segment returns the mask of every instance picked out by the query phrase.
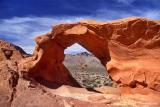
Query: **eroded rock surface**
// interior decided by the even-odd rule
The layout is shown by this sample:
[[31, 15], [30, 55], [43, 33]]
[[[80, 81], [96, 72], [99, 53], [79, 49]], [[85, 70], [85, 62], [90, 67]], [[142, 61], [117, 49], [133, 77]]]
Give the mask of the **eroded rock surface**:
[[[32, 107], [36, 106], [41, 107], [90, 107], [119, 107], [137, 106], [144, 107], [148, 106], [155, 107], [160, 107], [160, 58], [160, 22], [143, 18], [128, 18], [110, 22], [84, 21], [72, 24], [63, 24], [54, 26], [52, 32], [43, 35], [36, 38], [37, 45], [32, 56], [28, 57], [23, 50], [11, 44], [1, 40], [0, 43], [1, 48], [0, 53], [0, 106], [5, 107]], [[112, 79], [119, 84], [117, 88], [103, 86], [103, 87], [92, 89], [90, 91], [84, 88], [71, 87], [80, 85], [77, 83], [63, 64], [64, 56], [64, 49], [65, 49], [75, 43], [78, 43], [96, 56], [106, 68]], [[65, 84], [73, 86], [66, 86], [65, 85], [58, 87], [59, 84]], [[47, 83], [47, 85], [42, 83]]]
[[0, 39], [0, 106], [2, 107], [6, 107], [10, 106], [13, 100], [16, 91], [16, 87], [18, 83], [19, 76], [18, 69], [18, 64], [21, 59], [27, 57], [28, 55], [19, 47], [5, 41]]
[[78, 43], [84, 47], [89, 51], [95, 55], [107, 69], [112, 79], [117, 82], [121, 86], [134, 88], [137, 87], [145, 87], [150, 88], [154, 90], [159, 91], [160, 85], [159, 81], [160, 71], [159, 73], [160, 67], [160, 54], [159, 50], [160, 46], [160, 24], [158, 21], [154, 21], [149, 19], [133, 17], [134, 18], [128, 18], [110, 22], [100, 23], [92, 22], [88, 21], [84, 21], [72, 24], [61, 24], [53, 27], [52, 32], [46, 34], [38, 37], [37, 36], [36, 41], [37, 45], [32, 59], [28, 59], [21, 64], [24, 66], [20, 66], [22, 69], [25, 68], [29, 75], [35, 78], [39, 77], [52, 82], [63, 84], [67, 84], [77, 86], [76, 82], [70, 75], [66, 68], [63, 64], [64, 57], [64, 49], [65, 49], [75, 43]]

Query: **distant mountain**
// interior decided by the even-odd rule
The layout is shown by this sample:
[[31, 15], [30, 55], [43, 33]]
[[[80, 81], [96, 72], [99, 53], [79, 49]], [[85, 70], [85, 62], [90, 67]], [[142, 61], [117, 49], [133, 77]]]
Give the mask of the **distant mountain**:
[[82, 52], [75, 55], [83, 55], [88, 56], [92, 56], [92, 54], [87, 52]]

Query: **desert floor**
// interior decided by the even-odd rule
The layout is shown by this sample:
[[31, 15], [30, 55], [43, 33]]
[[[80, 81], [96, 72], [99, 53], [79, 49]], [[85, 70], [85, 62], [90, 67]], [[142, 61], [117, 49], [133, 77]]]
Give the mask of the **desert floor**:
[[66, 56], [65, 54], [65, 59], [63, 63], [64, 63], [64, 64], [70, 72], [71, 74], [77, 81], [82, 87], [91, 88], [99, 87], [103, 85], [108, 86], [114, 86], [115, 88], [116, 84], [114, 83], [113, 83], [106, 71], [105, 67], [103, 66], [97, 58], [92, 55], [77, 54], [75, 55], [67, 54]]

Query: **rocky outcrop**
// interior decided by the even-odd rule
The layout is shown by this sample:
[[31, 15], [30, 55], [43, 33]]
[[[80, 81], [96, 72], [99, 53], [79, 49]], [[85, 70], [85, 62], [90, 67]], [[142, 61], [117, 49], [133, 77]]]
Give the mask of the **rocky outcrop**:
[[16, 85], [17, 87], [19, 77], [18, 66], [17, 66], [20, 60], [28, 56], [21, 48], [5, 41], [0, 39], [0, 82], [1, 80], [0, 85], [0, 106], [2, 107], [6, 107], [10, 106], [12, 102], [14, 97], [15, 97], [16, 89]]
[[133, 88], [142, 87], [150, 88], [157, 91], [160, 91], [160, 65], [159, 61], [160, 59], [159, 51], [160, 45], [160, 24], [158, 21], [154, 21], [149, 19], [133, 17], [134, 18], [128, 18], [110, 22], [106, 22], [100, 23], [93, 21], [84, 21], [72, 24], [61, 24], [53, 27], [52, 32], [40, 36], [36, 38], [37, 45], [33, 57], [28, 59], [24, 61], [20, 64], [20, 68], [24, 71], [28, 72], [28, 75], [35, 78], [42, 78], [49, 81], [62, 84], [66, 84], [76, 86], [78, 85], [74, 79], [70, 76], [69, 72], [63, 64], [64, 57], [64, 50], [68, 47], [75, 43], [80, 44], [97, 57], [106, 68], [110, 75], [112, 79], [118, 83], [122, 87], [129, 87]]
[[[97, 57], [98, 57], [105, 66], [106, 62], [110, 60], [110, 57], [108, 49], [108, 44], [106, 40], [100, 37], [95, 33], [91, 30], [90, 31], [87, 27], [88, 24], [82, 24], [78, 23], [76, 24], [62, 25], [56, 26], [53, 28], [53, 32], [40, 36], [36, 38], [37, 45], [35, 50], [34, 55], [31, 59], [28, 59], [21, 64], [20, 67], [22, 67], [22, 70], [27, 71], [29, 75], [35, 78], [39, 78], [40, 77], [46, 80], [57, 83], [62, 84], [67, 84], [75, 86], [78, 86], [77, 82], [71, 77], [69, 72], [63, 64], [64, 57], [64, 49], [73, 44], [77, 42], [88, 49], [90, 51]], [[96, 40], [96, 44], [94, 43]]]
[[18, 60], [25, 57], [26, 56], [28, 55], [19, 47], [5, 41], [0, 39], [0, 61], [7, 60]]
[[[38, 83], [32, 79], [28, 80], [24, 79], [20, 72], [17, 71], [19, 71], [17, 65], [18, 65], [20, 60], [25, 60], [22, 58], [24, 58], [28, 55], [23, 52], [20, 48], [13, 48], [16, 47], [16, 46], [5, 41], [1, 40], [1, 47], [2, 47], [6, 50], [11, 50], [12, 48], [13, 52], [20, 53], [13, 56], [11, 54], [11, 58], [7, 59], [8, 58], [2, 58], [4, 59], [0, 61], [0, 104], [1, 107], [36, 107], [34, 106], [43, 107], [83, 107], [81, 106], [90, 107], [102, 107], [111, 106], [109, 107], [122, 106], [153, 106], [157, 107], [160, 105], [159, 98], [159, 93], [157, 93], [153, 94], [153, 93], [145, 95], [144, 92], [146, 90], [140, 91], [143, 92], [144, 93], [139, 94], [138, 94], [134, 92], [131, 92], [135, 94], [127, 94], [123, 92], [123, 90], [116, 88], [102, 86], [104, 87], [93, 89], [95, 90], [89, 91], [84, 88], [79, 88], [68, 86], [62, 85], [64, 86], [58, 87], [52, 83], [51, 82], [50, 87], [47, 87], [43, 85]], [[3, 54], [2, 50], [0, 54]], [[27, 57], [27, 59], [30, 58], [32, 57]], [[8, 47], [4, 46], [7, 45]], [[5, 57], [7, 56], [2, 56]]]
[[113, 33], [111, 39], [109, 43], [109, 47], [111, 55], [111, 61], [108, 63], [107, 68], [108, 66], [108, 71], [113, 80], [115, 80], [121, 87], [142, 88], [149, 88], [158, 91], [160, 91], [160, 62], [160, 32], [160, 24], [159, 22], [147, 19], [139, 18], [127, 18], [129, 19], [124, 19], [113, 22], [111, 22], [116, 28]]
[[[14, 45], [1, 40], [0, 41], [0, 106], [7, 107], [20, 107], [37, 106], [42, 107], [46, 106], [53, 107], [80, 107], [84, 106], [86, 107], [127, 106], [148, 106], [159, 107], [160, 103], [159, 99], [160, 95], [160, 49], [160, 22], [148, 19], [135, 17], [109, 22], [83, 21], [72, 24], [61, 24], [53, 27], [52, 32], [40, 36], [36, 38], [37, 45], [33, 55], [29, 57], [22, 49]], [[89, 90], [82, 88], [78, 88], [64, 85], [59, 88], [59, 84], [65, 84], [75, 86], [79, 86], [79, 85], [70, 74], [67, 68], [63, 64], [64, 56], [64, 50], [75, 43], [80, 44], [98, 58], [109, 74], [112, 79], [119, 84], [117, 88], [103, 86], [102, 87]]]

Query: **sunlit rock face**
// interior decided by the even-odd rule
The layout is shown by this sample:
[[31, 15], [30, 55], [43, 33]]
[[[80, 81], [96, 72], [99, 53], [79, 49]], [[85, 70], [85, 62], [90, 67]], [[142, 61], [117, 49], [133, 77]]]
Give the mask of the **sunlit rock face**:
[[9, 60], [19, 60], [26, 56], [26, 53], [19, 47], [5, 41], [1, 39], [0, 40], [0, 61]]
[[[160, 96], [159, 87], [160, 57], [159, 42], [160, 38], [159, 29], [159, 22], [142, 18], [129, 18], [110, 22], [102, 23], [94, 21], [83, 21], [78, 23], [58, 25], [54, 27], [52, 32], [39, 37], [36, 40], [37, 44], [33, 56], [27, 57], [28, 55], [21, 48], [0, 39], [0, 103], [0, 107], [36, 107], [34, 106], [43, 107], [83, 107], [118, 107], [116, 106], [127, 107], [133, 106], [140, 107], [160, 107]], [[64, 51], [66, 48], [77, 42], [93, 54], [107, 70], [112, 79], [118, 84], [118, 88], [104, 86], [90, 90], [90, 91], [84, 88], [79, 88], [70, 86], [68, 85], [78, 86], [77, 82], [72, 78], [63, 64], [64, 60]], [[35, 81], [38, 78], [42, 78], [39, 80], [47, 80], [51, 82], [50, 87]], [[64, 84], [69, 84], [59, 87], [54, 87], [55, 83]]]
[[21, 59], [26, 58], [24, 57], [28, 56], [21, 48], [17, 46], [7, 42], [7, 41], [0, 39], [0, 106], [3, 107], [9, 107], [11, 105], [13, 97], [14, 97], [15, 89], [16, 85], [17, 87], [19, 76], [18, 67], [17, 65]]
[[160, 92], [160, 49], [159, 51], [160, 45], [160, 23], [157, 21], [141, 18], [134, 17], [132, 18], [128, 18], [114, 21], [110, 22], [103, 22], [89, 21], [84, 21], [76, 23], [70, 24], [61, 24], [53, 27], [52, 31], [46, 34], [40, 36], [35, 39], [37, 45], [35, 49], [33, 57], [31, 57], [23, 61], [19, 65], [20, 70], [28, 73], [29, 76], [36, 78], [42, 78], [46, 80], [50, 81], [54, 83], [65, 84], [76, 86], [78, 86], [77, 82], [73, 79], [69, 72], [63, 64], [64, 57], [64, 50], [75, 43], [79, 44], [85, 48], [90, 52], [95, 55], [106, 68], [109, 74], [113, 80], [117, 82], [120, 87], [141, 88], [149, 88]]

